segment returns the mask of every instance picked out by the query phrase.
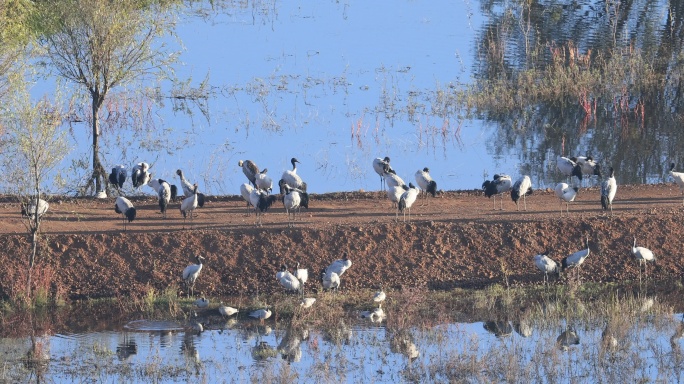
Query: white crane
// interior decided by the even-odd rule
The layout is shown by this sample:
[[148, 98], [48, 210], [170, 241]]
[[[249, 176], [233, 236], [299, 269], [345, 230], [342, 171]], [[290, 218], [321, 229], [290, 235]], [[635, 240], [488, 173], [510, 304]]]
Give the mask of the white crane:
[[196, 281], [199, 276], [203, 266], [202, 260], [206, 259], [200, 255], [195, 255], [196, 264], [192, 264], [188, 266], [183, 270], [182, 274], [182, 278], [184, 283], [190, 292], [188, 292], [188, 296], [194, 296], [194, 286]]
[[645, 272], [647, 272], [647, 263], [652, 261], [655, 262], [655, 258], [653, 253], [650, 249], [643, 247], [636, 247], [636, 237], [634, 237], [634, 241], [632, 249], [632, 253], [636, 259], [639, 263], [639, 279], [641, 283], [641, 267], [643, 263]]
[[554, 189], [556, 196], [560, 199], [561, 203], [561, 218], [563, 215], [562, 205], [564, 201], [566, 204], [566, 211], [569, 216], [569, 203], [575, 200], [578, 193], [579, 189], [578, 187], [571, 187], [565, 183], [558, 183]]
[[118, 165], [114, 167], [109, 175], [109, 182], [114, 185], [119, 191], [123, 186], [127, 177], [127, 171], [124, 165]]
[[343, 258], [336, 260], [329, 265], [325, 270], [327, 272], [333, 272], [337, 274], [337, 275], [341, 277], [347, 269], [351, 268], [352, 262], [348, 257], [347, 251], [345, 252]]
[[263, 170], [255, 175], [255, 182], [256, 188], [262, 189], [268, 193], [272, 193], [273, 183], [271, 177], [267, 175], [268, 168], [264, 168]]
[[391, 170], [390, 162], [390, 158], [386, 156], [387, 157], [381, 158], [375, 158], [372, 163], [373, 168], [376, 173], [380, 176], [381, 186], [381, 190], [384, 190], [383, 186], [385, 180], [384, 176], [384, 172]]
[[131, 176], [133, 187], [137, 188], [148, 183], [151, 176], [149, 172], [149, 164], [145, 162], [141, 162], [136, 164], [132, 169]]
[[513, 201], [516, 205], [517, 210], [519, 211], [519, 201], [522, 196], [524, 205], [524, 210], [527, 211], [526, 204], [526, 196], [533, 193], [531, 181], [530, 176], [524, 175], [516, 181], [511, 189], [511, 197]]
[[[409, 183], [409, 189], [404, 192], [401, 197], [398, 204], [398, 211], [403, 213], [404, 222], [406, 222], [406, 212], [408, 209], [409, 215], [409, 223], [411, 220], [411, 207], [415, 202], [417, 198], [419, 192], [417, 188], [411, 183]], [[398, 212], [397, 217], [396, 218], [398, 222]]]
[[[675, 165], [675, 163], [671, 163], [669, 172], [670, 176], [672, 176], [674, 180], [679, 187], [682, 195], [684, 197], [684, 172], [676, 172], [674, 171]], [[684, 199], [683, 200], [683, 206], [684, 204]]]
[[126, 221], [131, 222], [135, 219], [136, 215], [136, 210], [131, 202], [126, 198], [120, 195], [115, 201], [115, 206], [114, 208], [115, 212], [122, 215], [124, 231], [126, 231]]
[[297, 173], [296, 163], [300, 163], [295, 157], [291, 158], [292, 170], [287, 170], [283, 172], [281, 179], [288, 185], [292, 188], [299, 189], [306, 192], [306, 183], [304, 183], [301, 177]]
[[586, 238], [586, 244], [587, 248], [578, 251], [562, 259], [561, 264], [561, 271], [564, 271], [569, 268], [575, 268], [577, 277], [579, 280], [579, 268], [584, 262], [590, 253], [588, 238], [588, 235]]
[[425, 167], [421, 170], [416, 171], [415, 175], [415, 179], [420, 189], [424, 191], [426, 198], [428, 193], [435, 197], [437, 192], [437, 183], [432, 178], [429, 172], [430, 172], [429, 167]]
[[257, 187], [256, 182], [256, 175], [259, 174], [259, 169], [255, 162], [248, 160], [238, 160], [238, 166], [241, 167], [243, 172], [248, 179], [251, 184], [256, 188]]
[[509, 175], [501, 174], [495, 174], [492, 180], [487, 180], [482, 184], [482, 188], [486, 197], [490, 198], [490, 197], [494, 196], [494, 209], [496, 209], [495, 206], [496, 195], [500, 195], [500, 210], [503, 210], [503, 200], [501, 195], [511, 190], [512, 186], [512, 180]]
[[205, 195], [195, 190], [197, 183], [193, 184], [188, 181], [184, 176], [184, 174], [180, 168], [176, 172], [180, 179], [181, 187], [183, 191], [186, 198], [196, 193], [197, 195], [198, 207], [203, 207], [205, 202]]
[[194, 211], [198, 206], [198, 196], [197, 191], [198, 187], [196, 183], [194, 186], [194, 193], [187, 197], [181, 202], [180, 211], [184, 219], [184, 227], [185, 223], [188, 213], [190, 215], [191, 225], [194, 221]]
[[548, 273], [555, 273], [560, 276], [560, 269], [557, 263], [553, 260], [547, 256], [549, 252], [545, 252], [545, 253], [534, 256], [534, 261], [535, 265], [540, 271], [544, 273], [544, 283], [547, 284], [548, 280]]
[[614, 176], [614, 168], [610, 166], [609, 171], [609, 176], [601, 185], [601, 203], [603, 210], [611, 209], [610, 210], [612, 216], [613, 211], [612, 208], [612, 203], [617, 191], [617, 185], [616, 180]]

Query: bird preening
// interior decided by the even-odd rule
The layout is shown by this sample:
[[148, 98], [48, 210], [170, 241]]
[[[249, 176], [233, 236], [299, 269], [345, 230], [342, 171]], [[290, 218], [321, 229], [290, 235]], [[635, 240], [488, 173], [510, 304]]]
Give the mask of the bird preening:
[[[494, 196], [494, 209], [496, 209], [495, 206], [496, 195], [501, 195], [511, 190], [512, 186], [512, 181], [510, 175], [500, 174], [495, 174], [492, 180], [487, 180], [482, 184], [482, 188], [486, 197], [490, 198], [490, 197]], [[500, 199], [500, 210], [503, 210], [503, 201], [504, 200]]]
[[514, 184], [511, 189], [511, 197], [513, 201], [516, 205], [517, 210], [519, 211], [519, 201], [522, 196], [524, 205], [524, 210], [527, 211], [526, 204], [526, 196], [533, 193], [531, 181], [530, 176], [525, 175], [518, 179]]
[[195, 188], [198, 184], [197, 183], [193, 184], [188, 181], [184, 176], [184, 174], [180, 168], [176, 172], [180, 179], [181, 187], [183, 191], [186, 198], [194, 194], [197, 194], [197, 206], [201, 208], [204, 206], [205, 200], [205, 195], [199, 192], [199, 190]]
[[390, 165], [390, 158], [386, 156], [387, 157], [381, 158], [375, 158], [372, 163], [373, 168], [376, 173], [380, 176], [381, 186], [381, 190], [384, 190], [384, 186], [385, 182], [384, 173], [386, 172], [390, 172], [392, 169]]
[[428, 192], [433, 197], [436, 197], [437, 191], [437, 183], [432, 178], [429, 172], [431, 171], [426, 167], [421, 170], [418, 170], [415, 174], [415, 178], [417, 183], [421, 190], [423, 190], [427, 196]]
[[124, 232], [127, 227], [127, 222], [129, 223], [135, 220], [136, 214], [136, 210], [132, 203], [126, 197], [120, 196], [116, 199], [114, 208], [115, 212], [122, 215]]

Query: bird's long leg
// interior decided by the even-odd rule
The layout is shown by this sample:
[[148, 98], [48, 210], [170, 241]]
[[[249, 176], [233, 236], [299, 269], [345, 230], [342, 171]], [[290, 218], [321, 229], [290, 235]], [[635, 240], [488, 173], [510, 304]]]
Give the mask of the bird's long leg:
[[526, 204], [526, 194], [523, 195], [524, 206], [524, 210], [527, 211]]
[[500, 210], [503, 210], [503, 194], [500, 194]]

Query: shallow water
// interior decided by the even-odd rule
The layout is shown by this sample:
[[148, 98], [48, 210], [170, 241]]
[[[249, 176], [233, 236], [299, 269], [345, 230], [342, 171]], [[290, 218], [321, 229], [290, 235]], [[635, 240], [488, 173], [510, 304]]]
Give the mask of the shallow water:
[[[628, 325], [614, 328], [615, 345], [603, 336], [607, 320], [600, 317], [577, 318], [573, 316], [555, 316], [553, 306], [544, 309], [545, 316], [512, 320], [499, 318], [490, 321], [462, 322], [398, 328], [391, 317], [399, 314], [389, 311], [381, 322], [375, 323], [351, 313], [336, 325], [325, 329], [317, 329], [304, 326], [291, 327], [285, 322], [224, 319], [210, 311], [202, 312], [188, 322], [138, 319], [120, 324], [109, 324], [108, 330], [36, 335], [33, 349], [30, 336], [0, 339], [0, 351], [4, 361], [2, 377], [9, 382], [43, 381], [60, 383], [81, 382], [242, 382], [258, 380], [262, 382], [285, 381], [314, 382], [442, 382], [449, 381], [488, 382], [626, 382], [645, 381], [680, 382], [684, 371], [684, 324], [682, 315], [656, 314], [650, 305], [624, 315], [631, 317]], [[577, 333], [578, 344], [571, 343], [572, 337], [561, 337], [573, 330]], [[32, 351], [35, 358], [29, 361], [24, 358]], [[203, 330], [199, 330], [197, 323], [204, 323]]]

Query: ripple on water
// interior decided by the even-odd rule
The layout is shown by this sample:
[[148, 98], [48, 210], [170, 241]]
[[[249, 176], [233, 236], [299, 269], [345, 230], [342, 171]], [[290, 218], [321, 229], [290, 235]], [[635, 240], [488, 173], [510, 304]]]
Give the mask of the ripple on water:
[[125, 329], [133, 331], [148, 332], [162, 332], [167, 331], [171, 332], [184, 330], [183, 325], [175, 321], [165, 320], [147, 320], [143, 319], [141, 320], [137, 320], [131, 321], [124, 325]]

